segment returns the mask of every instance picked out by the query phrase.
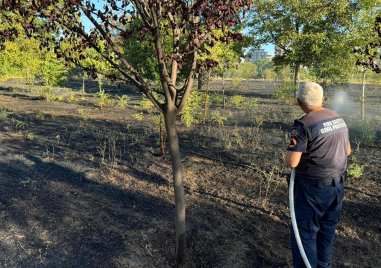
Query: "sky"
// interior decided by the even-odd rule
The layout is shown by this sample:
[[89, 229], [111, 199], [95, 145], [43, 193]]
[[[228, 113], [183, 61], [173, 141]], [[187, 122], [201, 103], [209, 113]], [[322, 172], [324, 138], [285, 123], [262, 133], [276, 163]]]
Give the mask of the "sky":
[[275, 45], [273, 44], [269, 44], [261, 46], [261, 49], [265, 49], [265, 51], [269, 54], [274, 56], [275, 49]]

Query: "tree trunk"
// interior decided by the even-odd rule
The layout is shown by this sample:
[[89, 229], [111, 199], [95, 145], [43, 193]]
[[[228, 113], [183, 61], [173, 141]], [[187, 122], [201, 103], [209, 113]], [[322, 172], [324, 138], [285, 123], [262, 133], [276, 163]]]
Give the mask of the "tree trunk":
[[99, 73], [98, 78], [99, 88], [99, 92], [103, 91], [102, 90], [102, 83], [101, 76]]
[[161, 155], [164, 160], [165, 154], [165, 149], [164, 136], [163, 123], [162, 116], [160, 113], [160, 120], [159, 124], [160, 130], [160, 139], [161, 151]]
[[361, 120], [364, 120], [365, 116], [365, 84], [366, 72], [364, 69], [363, 73], [362, 84], [362, 91], [361, 108]]
[[85, 91], [85, 73], [83, 73], [83, 80], [82, 93], [84, 97]]
[[223, 95], [223, 106], [225, 110], [226, 105], [225, 96], [224, 92], [225, 94], [225, 87], [224, 72], [222, 75], [223, 87], [222, 86]]
[[203, 82], [202, 84], [203, 75], [202, 77], [202, 72], [198, 74], [198, 89], [199, 91], [202, 90]]
[[300, 65], [301, 67], [300, 63], [296, 63], [295, 65], [294, 76], [294, 87], [295, 85], [294, 94], [294, 98], [296, 98], [296, 91], [299, 86], [300, 80]]
[[172, 111], [165, 111], [165, 121], [168, 138], [169, 143], [173, 174], [174, 182], [175, 204], [176, 215], [175, 216], [176, 240], [176, 267], [185, 267], [186, 263], [186, 240], [185, 217], [185, 206], [184, 187], [183, 183], [182, 170], [181, 155], [180, 153], [178, 137], [176, 129], [176, 112]]
[[209, 70], [208, 76], [207, 89], [206, 87], [205, 102], [204, 114], [204, 118], [203, 119], [205, 125], [205, 123], [207, 113], [207, 109], [208, 97], [209, 86], [210, 82], [210, 78], [211, 70]]

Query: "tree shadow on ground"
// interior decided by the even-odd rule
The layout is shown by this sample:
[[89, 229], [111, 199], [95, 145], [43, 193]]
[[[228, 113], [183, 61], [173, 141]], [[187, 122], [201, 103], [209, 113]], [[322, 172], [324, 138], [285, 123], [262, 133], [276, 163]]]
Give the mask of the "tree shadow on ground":
[[[0, 231], [3, 241], [9, 241], [3, 250], [5, 258], [0, 258], [0, 263], [13, 267], [122, 267], [117, 260], [135, 267], [166, 267], [166, 262], [170, 262], [173, 255], [169, 250], [173, 240], [173, 205], [156, 197], [126, 189], [122, 190], [110, 185], [87, 179], [84, 175], [52, 162], [46, 162], [32, 155], [25, 155], [17, 161], [2, 161], [0, 171], [2, 179], [0, 194], [4, 224]], [[229, 243], [238, 234], [236, 230], [247, 228], [247, 224], [256, 229], [257, 213], [252, 214], [252, 218], [235, 226], [233, 231], [219, 231], [217, 237], [209, 232], [215, 229], [224, 229], [226, 224], [225, 218], [230, 218], [229, 214], [234, 212], [226, 210], [225, 205], [220, 204], [215, 195], [210, 195], [205, 202], [199, 201], [200, 206], [191, 205], [188, 212], [188, 242], [192, 267], [225, 267], [226, 262], [233, 262], [237, 253], [223, 254], [228, 248], [232, 248], [235, 242]], [[241, 262], [259, 262], [264, 267], [270, 267], [263, 264], [269, 263], [266, 257], [258, 258], [253, 251], [249, 258]], [[243, 212], [244, 205], [225, 198], [221, 198], [231, 209]], [[149, 263], [151, 253], [159, 252], [163, 257], [156, 262]], [[256, 239], [255, 235], [243, 243], [247, 247]], [[276, 262], [273, 267], [283, 266], [284, 261]], [[153, 252], [142, 252], [146, 246]], [[262, 211], [262, 217], [267, 217]], [[147, 244], [142, 246], [142, 241]], [[137, 258], [143, 256], [143, 260]]]
[[[9, 163], [2, 161], [0, 171], [2, 179], [0, 191], [3, 223], [2, 230], [2, 240], [10, 242], [10, 248], [2, 252], [4, 257], [0, 262], [12, 267], [33, 267], [43, 262], [49, 267], [116, 267], [113, 260], [123, 253], [136, 251], [131, 244], [127, 244], [129, 231], [136, 233], [155, 227], [151, 219], [159, 219], [164, 222], [172, 222], [174, 206], [156, 197], [126, 189], [122, 190], [111, 185], [99, 183], [93, 180], [86, 179], [84, 175], [59, 165], [53, 162], [44, 162], [40, 158], [30, 155], [26, 155], [19, 160]], [[47, 248], [47, 253], [43, 261], [39, 257], [39, 250]], [[17, 248], [17, 238], [24, 244], [25, 251], [21, 246]], [[24, 257], [18, 258], [18, 254]]]
[[[22, 139], [14, 133], [2, 132], [8, 136], [2, 143], [3, 158], [0, 167], [0, 175], [2, 179], [0, 193], [3, 211], [1, 216], [5, 223], [0, 231], [1, 240], [6, 241], [4, 253], [5, 258], [0, 258], [0, 265], [14, 267], [143, 267], [167, 267], [172, 263], [174, 254], [174, 205], [164, 197], [150, 195], [146, 190], [133, 188], [121, 189], [109, 183], [100, 183], [98, 178], [87, 177], [85, 166], [95, 169], [94, 163], [83, 160], [66, 160], [59, 157], [53, 161], [38, 156], [47, 141], [56, 134], [54, 130], [59, 131], [75, 125], [76, 119], [69, 117], [62, 118], [58, 117], [56, 121], [39, 123], [34, 127], [44, 129], [34, 141]], [[235, 211], [244, 212], [244, 209], [254, 209], [251, 228], [255, 228], [256, 216], [259, 212], [265, 214], [264, 210], [219, 195], [199, 192], [201, 199], [190, 203], [188, 207], [188, 242], [190, 254], [190, 267], [228, 267], [226, 263], [234, 264], [237, 252], [233, 250], [236, 242], [231, 242], [240, 232], [235, 229], [231, 231], [224, 230], [227, 221], [232, 227]], [[127, 164], [125, 159], [123, 163], [129, 165], [126, 173], [138, 180], [161, 187], [171, 188], [173, 184], [158, 174], [148, 170], [151, 161], [141, 166]], [[241, 263], [269, 263], [268, 257], [280, 267], [284, 262], [284, 255], [281, 262], [269, 256], [258, 259], [254, 251], [246, 258], [243, 250], [239, 256]], [[152, 147], [152, 139], [135, 146], [131, 149], [146, 152], [138, 147]], [[239, 246], [252, 247], [255, 238], [251, 238]], [[70, 149], [78, 149], [77, 145], [71, 144]], [[242, 223], [241, 229], [247, 228], [247, 224]], [[218, 232], [213, 231], [217, 225]], [[95, 138], [87, 135], [90, 140]], [[100, 121], [98, 127], [102, 126]]]

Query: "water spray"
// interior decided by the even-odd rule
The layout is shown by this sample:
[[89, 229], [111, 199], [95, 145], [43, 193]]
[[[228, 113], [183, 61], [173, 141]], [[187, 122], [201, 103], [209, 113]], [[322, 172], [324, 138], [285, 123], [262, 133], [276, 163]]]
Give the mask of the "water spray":
[[307, 268], [311, 268], [311, 266], [306, 255], [300, 238], [298, 229], [295, 215], [294, 202], [294, 192], [295, 172], [295, 168], [293, 168], [291, 174], [289, 186], [289, 193], [290, 209], [292, 225], [295, 236], [296, 242], [303, 260]]
[[347, 93], [344, 91], [339, 91], [337, 92], [336, 92], [333, 98], [332, 103], [332, 107], [334, 112], [339, 112], [343, 106], [348, 100]]

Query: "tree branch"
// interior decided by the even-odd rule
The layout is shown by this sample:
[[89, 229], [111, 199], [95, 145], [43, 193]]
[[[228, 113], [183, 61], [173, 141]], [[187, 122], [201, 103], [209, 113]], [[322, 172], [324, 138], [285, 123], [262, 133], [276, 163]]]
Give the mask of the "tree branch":
[[143, 4], [139, 1], [133, 0], [131, 1], [134, 2], [137, 9], [145, 24], [150, 31], [153, 31], [153, 26], [148, 21], [149, 15], [146, 11]]
[[[106, 40], [107, 42], [111, 47], [114, 52], [115, 52], [119, 59], [126, 68], [134, 75], [136, 79], [143, 87], [147, 87], [147, 86], [143, 79], [140, 75], [138, 71], [133, 68], [124, 58], [123, 56], [120, 52], [118, 48], [115, 44], [110, 37], [99, 24], [91, 15], [89, 11], [84, 7], [81, 5], [79, 5], [80, 8], [101, 34]], [[128, 77], [132, 78], [129, 76], [128, 76]]]
[[194, 54], [193, 62], [192, 64], [191, 71], [188, 77], [188, 82], [183, 96], [181, 99], [180, 103], [177, 105], [176, 106], [178, 110], [178, 112], [181, 112], [184, 107], [188, 97], [191, 91], [193, 84], [195, 71], [196, 67], [197, 59], [197, 50]]
[[154, 24], [154, 29], [153, 33], [155, 46], [157, 53], [157, 57], [159, 69], [160, 76], [162, 81], [163, 89], [169, 106], [171, 104], [175, 104], [176, 93], [177, 93], [175, 88], [169, 76], [166, 66], [163, 53], [162, 48], [160, 37], [160, 28], [158, 20], [157, 15], [153, 6], [154, 4], [151, 0], [150, 2], [151, 16], [152, 16]]
[[116, 64], [110, 57], [103, 52], [101, 50], [97, 45], [95, 45], [85, 32], [80, 28], [76, 26], [72, 26], [72, 29], [83, 37], [89, 44], [89, 46], [93, 48], [104, 58], [116, 69], [120, 72], [131, 82], [141, 90], [143, 89], [144, 85], [142, 84], [138, 81], [133, 78]]
[[177, 60], [180, 60], [179, 50], [180, 42], [180, 30], [178, 27], [177, 21], [177, 17], [175, 17], [174, 16], [172, 25], [173, 33], [173, 46], [172, 59], [171, 78], [172, 82], [175, 87], [176, 83], [177, 77], [178, 65]]

